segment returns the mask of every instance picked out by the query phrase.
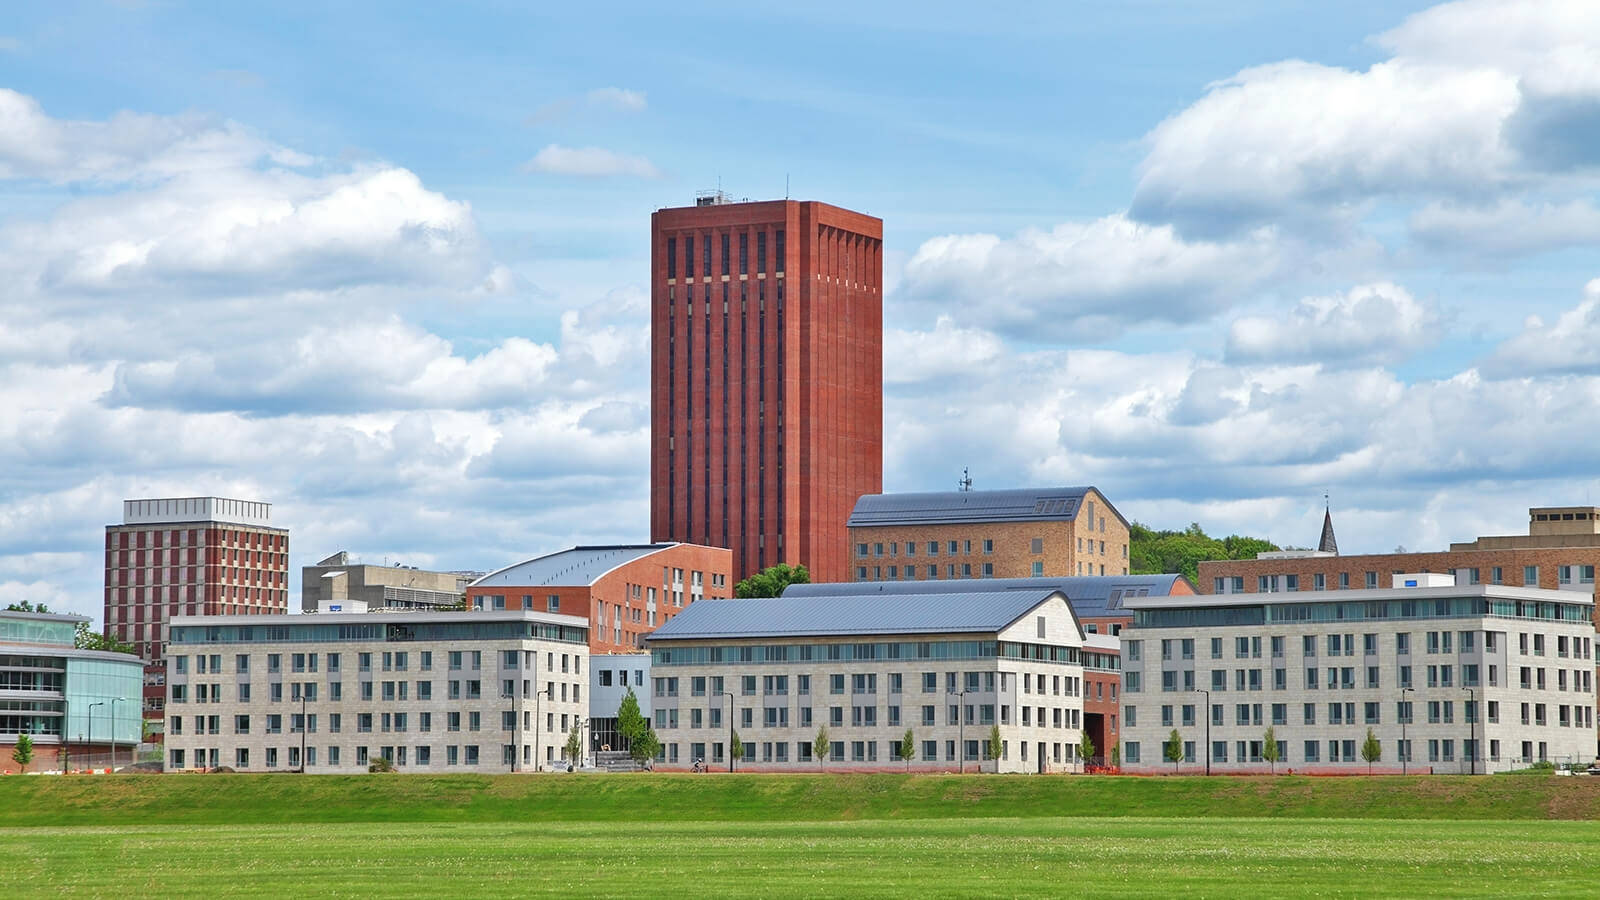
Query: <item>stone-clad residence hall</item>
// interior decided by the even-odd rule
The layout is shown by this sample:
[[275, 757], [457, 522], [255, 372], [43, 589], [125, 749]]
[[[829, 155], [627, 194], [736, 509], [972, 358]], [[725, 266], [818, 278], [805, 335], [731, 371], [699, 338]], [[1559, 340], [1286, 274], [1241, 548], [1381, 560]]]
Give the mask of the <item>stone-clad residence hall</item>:
[[1591, 594], [1485, 584], [1456, 584], [1451, 575], [1395, 575], [1392, 588], [1316, 593], [1281, 592], [1136, 598], [1125, 602], [1135, 620], [1122, 634], [1124, 675], [1123, 764], [1130, 771], [1173, 771], [1162, 750], [1174, 728], [1180, 735], [1180, 771], [1264, 771], [1264, 734], [1271, 726], [1278, 749], [1278, 767], [1311, 772], [1366, 772], [1369, 763], [1360, 756], [1369, 728], [1382, 747], [1374, 772], [1493, 772], [1541, 761], [1588, 762], [1595, 756], [1593, 600]]
[[517, 773], [560, 761], [568, 732], [587, 716], [588, 622], [583, 618], [531, 610], [450, 612], [414, 611], [275, 616], [177, 617], [171, 623], [165, 768], [170, 771], [228, 766], [243, 771], [364, 772], [375, 759], [386, 758], [400, 771]]
[[[755, 770], [903, 769], [1027, 772], [1065, 771], [1074, 765], [1082, 726], [1084, 634], [1064, 594], [1052, 588], [993, 592], [787, 597], [753, 600], [700, 601], [650, 636], [653, 717], [667, 767], [688, 767], [696, 760], [726, 763], [731, 726], [742, 740], [744, 767]], [[899, 747], [908, 728], [912, 731], [916, 758], [903, 761]], [[988, 737], [998, 725], [1002, 745], [997, 759], [989, 753]], [[826, 758], [816, 759], [813, 745], [826, 728]]]
[[1129, 574], [1129, 524], [1094, 486], [864, 495], [858, 499], [848, 520], [852, 551], [850, 575], [836, 580], [873, 581], [924, 581], [957, 579]]

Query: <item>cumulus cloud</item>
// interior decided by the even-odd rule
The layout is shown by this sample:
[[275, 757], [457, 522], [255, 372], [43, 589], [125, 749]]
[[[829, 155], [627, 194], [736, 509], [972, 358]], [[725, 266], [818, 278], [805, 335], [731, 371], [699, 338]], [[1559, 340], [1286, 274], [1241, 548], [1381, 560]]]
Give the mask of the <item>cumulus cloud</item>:
[[1600, 375], [1600, 277], [1586, 284], [1583, 298], [1577, 306], [1561, 313], [1555, 322], [1547, 324], [1537, 316], [1529, 317], [1522, 332], [1501, 344], [1482, 364], [1484, 375], [1495, 378], [1514, 379], [1540, 375]]
[[1142, 224], [1117, 214], [1089, 222], [1060, 224], [1050, 230], [1027, 229], [1007, 239], [991, 234], [952, 235], [930, 239], [921, 245], [906, 266], [901, 290], [914, 301], [961, 308], [960, 318], [985, 323], [1011, 337], [1060, 339], [1081, 338], [1087, 331], [1118, 332], [1133, 322], [1190, 322], [1203, 319], [1235, 302], [1237, 295], [1271, 276], [1280, 266], [1285, 252], [1269, 228], [1225, 242], [1184, 240], [1171, 226]]
[[885, 382], [899, 385], [922, 385], [936, 390], [940, 381], [950, 377], [973, 377], [1006, 352], [1003, 341], [991, 332], [977, 328], [961, 328], [950, 317], [940, 315], [931, 331], [887, 329], [884, 336]]
[[1600, 162], [1595, 135], [1600, 133], [1600, 25], [1589, 3], [1493, 0], [1447, 4], [1420, 13], [1375, 40], [1393, 55], [1362, 72], [1294, 60], [1251, 68], [1209, 86], [1204, 97], [1156, 127], [1148, 136], [1149, 152], [1141, 164], [1131, 212], [1141, 221], [1177, 223], [1186, 233], [1228, 234], [1269, 221], [1322, 225], [1360, 215], [1368, 202], [1390, 196], [1482, 202], [1496, 194]]
[[1304, 298], [1284, 316], [1250, 316], [1238, 318], [1230, 325], [1225, 354], [1229, 362], [1258, 362], [1271, 361], [1317, 363], [1334, 366], [1400, 363], [1418, 350], [1440, 339], [1440, 314], [1435, 306], [1418, 300], [1402, 287], [1388, 282], [1360, 286], [1338, 295]]
[[627, 113], [643, 112], [647, 106], [646, 93], [637, 90], [615, 87], [603, 87], [590, 90], [580, 95], [564, 97], [543, 104], [526, 120], [526, 124], [533, 126], [541, 125], [556, 121], [580, 109], [588, 109]]
[[1440, 253], [1505, 257], [1600, 243], [1600, 210], [1589, 199], [1576, 199], [1566, 202], [1532, 201], [1519, 198], [1502, 198], [1494, 203], [1474, 205], [1439, 202], [1431, 203], [1411, 215], [1408, 224], [1411, 235], [1425, 248]]
[[648, 178], [657, 177], [662, 173], [644, 156], [624, 154], [598, 147], [571, 148], [552, 143], [542, 149], [522, 167], [523, 171], [562, 175], [592, 177], [630, 176]]

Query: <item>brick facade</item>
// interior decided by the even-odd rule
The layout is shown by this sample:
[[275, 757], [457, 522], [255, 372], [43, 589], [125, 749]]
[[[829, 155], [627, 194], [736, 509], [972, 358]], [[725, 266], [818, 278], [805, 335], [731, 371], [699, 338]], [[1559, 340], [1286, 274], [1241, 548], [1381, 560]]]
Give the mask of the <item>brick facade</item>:
[[651, 538], [731, 548], [736, 579], [777, 563], [806, 564], [817, 580], [844, 580], [850, 572], [846, 520], [858, 496], [882, 490], [882, 220], [821, 203], [784, 200], [662, 209], [652, 216], [652, 349]]

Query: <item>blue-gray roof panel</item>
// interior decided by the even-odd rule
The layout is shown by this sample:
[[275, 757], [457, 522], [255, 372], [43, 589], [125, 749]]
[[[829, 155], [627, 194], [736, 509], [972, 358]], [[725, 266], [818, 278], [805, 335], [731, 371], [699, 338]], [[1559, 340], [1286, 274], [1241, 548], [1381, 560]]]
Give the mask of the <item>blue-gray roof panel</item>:
[[907, 594], [823, 595], [758, 599], [698, 600], [647, 636], [647, 641], [694, 639], [957, 633], [997, 633], [1056, 593], [1052, 588], [1001, 592]]
[[1160, 574], [1155, 575], [1043, 577], [1039, 578], [971, 579], [793, 584], [786, 589], [783, 597], [799, 599], [842, 596], [867, 597], [964, 593], [1058, 590], [1067, 596], [1075, 613], [1080, 619], [1125, 615], [1120, 604], [1125, 597], [1170, 595], [1182, 574]]
[[[894, 525], [1032, 521], [1074, 521], [1079, 514], [1087, 492], [1096, 489], [1091, 486], [915, 493], [869, 494], [859, 498], [848, 521], [850, 527]], [[1121, 521], [1121, 516], [1108, 501], [1103, 501], [1104, 508]]]

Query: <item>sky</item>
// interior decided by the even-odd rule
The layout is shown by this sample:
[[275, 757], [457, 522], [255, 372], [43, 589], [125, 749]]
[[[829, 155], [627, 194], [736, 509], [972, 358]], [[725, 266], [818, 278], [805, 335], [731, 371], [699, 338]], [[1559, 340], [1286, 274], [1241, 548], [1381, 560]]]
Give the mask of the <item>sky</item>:
[[698, 3], [524, 4], [69, 2], [18, 5], [0, 20], [0, 603], [28, 600], [99, 618], [103, 534], [126, 498], [215, 495], [268, 501], [291, 537], [291, 599], [302, 567], [343, 548], [366, 562], [487, 570], [574, 544], [647, 540], [649, 213], [718, 186], [738, 197], [818, 199], [882, 217], [885, 231], [885, 489], [952, 490], [966, 467], [978, 488], [1094, 483], [1133, 521], [1306, 545], [1317, 540], [1326, 493], [1344, 553], [1437, 548], [1482, 534], [1523, 533], [1528, 506], [1600, 503], [1600, 9], [1596, 2], [1377, 2], [873, 3], [854, 8]]

